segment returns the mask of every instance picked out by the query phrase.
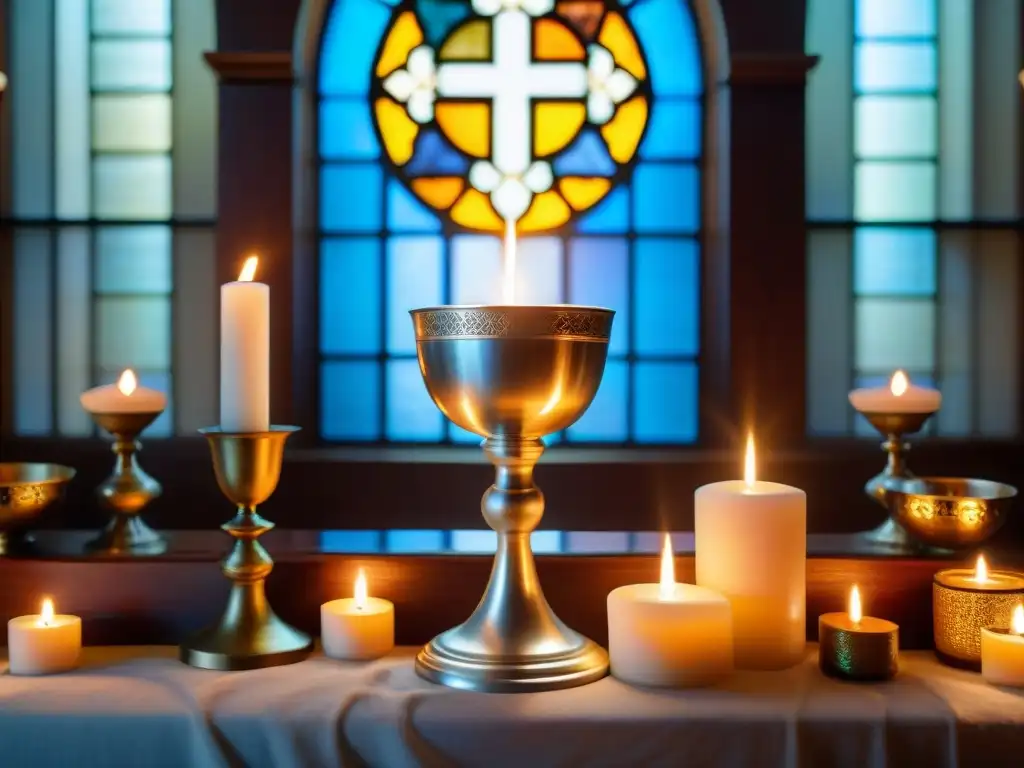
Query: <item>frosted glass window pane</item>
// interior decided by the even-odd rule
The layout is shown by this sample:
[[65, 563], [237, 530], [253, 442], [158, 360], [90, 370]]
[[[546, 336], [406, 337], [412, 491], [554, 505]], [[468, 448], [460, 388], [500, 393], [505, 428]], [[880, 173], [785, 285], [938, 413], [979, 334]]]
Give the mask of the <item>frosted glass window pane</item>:
[[858, 156], [864, 158], [894, 157], [905, 158], [933, 157], [937, 152], [937, 101], [930, 97], [901, 97], [870, 96], [858, 98], [855, 103], [855, 151]]
[[152, 94], [148, 95], [95, 95], [92, 101], [93, 112], [92, 135], [93, 149], [97, 151], [169, 151], [172, 145], [171, 96]]
[[171, 34], [171, 0], [92, 0], [92, 30], [95, 35], [110, 34]]
[[856, 31], [859, 36], [872, 37], [902, 37], [935, 35], [937, 26], [937, 0], [856, 0]]
[[454, 236], [451, 241], [451, 268], [452, 304], [495, 304], [501, 302], [501, 241], [495, 237], [472, 235]]
[[169, 293], [172, 288], [171, 253], [171, 232], [168, 226], [143, 226], [139, 227], [101, 227], [96, 234], [97, 278], [96, 289], [98, 293]]
[[104, 297], [96, 299], [96, 315], [98, 350], [97, 362], [100, 367], [110, 370], [118, 370], [127, 367], [156, 370], [170, 368], [170, 346], [171, 308], [169, 299], [160, 297]]
[[4, 131], [3, 139], [11, 142], [10, 157], [2, 157], [11, 173], [12, 208], [11, 213], [14, 217], [37, 218], [52, 218], [55, 214], [53, 207], [53, 149], [54, 99], [39, 97], [49, 92], [54, 75], [53, 34], [53, 8], [51, 3], [34, 0], [20, 0], [16, 9], [11, 9], [16, 15], [16, 34], [4, 34], [9, 46], [6, 59], [7, 73], [12, 83], [18, 83], [18, 87], [9, 88], [5, 95], [5, 106], [12, 125]]
[[516, 289], [516, 302], [522, 304], [555, 304], [564, 302], [562, 279], [563, 274], [562, 245], [561, 239], [552, 237], [537, 237], [520, 239], [517, 254]]
[[[57, 0], [55, 7], [56, 21], [55, 37], [56, 65], [53, 99], [55, 103], [54, 161], [56, 174], [55, 185], [56, 217], [63, 219], [82, 219], [90, 216], [90, 157], [89, 134], [85, 127], [88, 123], [90, 98], [88, 69], [89, 55], [88, 5], [77, 0]], [[39, 130], [39, 126], [33, 126], [31, 130]]]
[[113, 219], [166, 219], [171, 216], [171, 161], [169, 156], [144, 157], [132, 156], [101, 156], [95, 158], [93, 164], [95, 199], [95, 217]]
[[907, 369], [931, 370], [935, 363], [935, 352], [936, 308], [932, 301], [925, 300], [869, 299], [865, 298], [856, 301], [855, 316], [856, 334], [855, 363], [857, 369], [869, 371], [890, 371], [898, 368]]
[[855, 45], [855, 88], [861, 92], [910, 91], [933, 91], [937, 86], [937, 63], [936, 46], [932, 43], [893, 43], [866, 42]]
[[933, 295], [936, 290], [936, 235], [931, 229], [918, 229], [861, 228], [855, 232], [855, 289], [858, 294], [874, 294]]
[[936, 166], [929, 162], [860, 162], [855, 167], [855, 219], [862, 221], [928, 221], [936, 219]]
[[57, 428], [61, 435], [76, 436], [92, 436], [94, 424], [81, 407], [78, 396], [92, 385], [90, 323], [92, 297], [90, 273], [91, 269], [90, 249], [91, 235], [88, 229], [81, 227], [61, 229], [57, 234], [57, 335], [56, 344]]
[[52, 388], [54, 379], [51, 361], [52, 326], [51, 297], [51, 234], [45, 230], [16, 231], [14, 238], [14, 411], [15, 431], [20, 435], [48, 434], [52, 428]]
[[159, 40], [125, 40], [101, 39], [92, 42], [91, 70], [92, 88], [99, 90], [161, 90], [170, 89], [172, 84], [171, 42]]

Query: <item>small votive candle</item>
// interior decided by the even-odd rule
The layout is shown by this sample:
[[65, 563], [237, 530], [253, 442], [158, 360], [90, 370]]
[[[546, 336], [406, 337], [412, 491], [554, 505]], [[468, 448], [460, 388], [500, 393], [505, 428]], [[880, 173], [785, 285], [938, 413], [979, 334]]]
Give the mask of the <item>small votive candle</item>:
[[126, 369], [119, 378], [117, 383], [95, 387], [81, 394], [80, 403], [87, 412], [98, 414], [159, 413], [166, 408], [167, 398], [164, 393], [138, 385], [137, 377], [131, 369]]
[[933, 413], [941, 407], [942, 397], [939, 391], [931, 388], [912, 385], [904, 372], [898, 370], [893, 375], [888, 385], [879, 387], [856, 389], [848, 394], [851, 405], [859, 412], [869, 414], [892, 414]]
[[78, 664], [82, 643], [81, 618], [73, 615], [55, 615], [52, 600], [45, 598], [40, 614], [15, 617], [8, 622], [9, 673], [16, 675], [45, 675], [65, 672], [75, 668]]
[[329, 657], [342, 660], [365, 660], [377, 658], [387, 654], [394, 648], [394, 606], [392, 602], [381, 598], [369, 598], [365, 573], [360, 568], [355, 584], [354, 597], [338, 599], [325, 603], [321, 606], [321, 637], [324, 653]]
[[726, 596], [707, 588], [675, 582], [673, 558], [668, 535], [662, 553], [660, 583], [628, 585], [612, 590], [607, 599], [610, 668], [613, 676], [626, 682], [639, 685], [667, 687], [698, 687], [716, 683], [733, 671], [732, 609]]
[[989, 684], [1017, 687], [1024, 687], [1024, 604], [1018, 604], [1015, 608], [1010, 628], [984, 627], [981, 631], [981, 675]]
[[974, 569], [946, 569], [935, 574], [933, 582], [933, 629], [936, 654], [941, 661], [952, 666], [978, 670], [981, 664], [981, 630], [985, 627], [1009, 627], [1015, 607], [1024, 599], [1024, 575], [998, 570], [990, 571], [983, 556], [979, 556]]
[[898, 625], [886, 620], [863, 615], [859, 591], [856, 585], [851, 589], [848, 611], [823, 614], [819, 618], [819, 665], [822, 672], [829, 676], [850, 681], [878, 681], [892, 679], [898, 672]]

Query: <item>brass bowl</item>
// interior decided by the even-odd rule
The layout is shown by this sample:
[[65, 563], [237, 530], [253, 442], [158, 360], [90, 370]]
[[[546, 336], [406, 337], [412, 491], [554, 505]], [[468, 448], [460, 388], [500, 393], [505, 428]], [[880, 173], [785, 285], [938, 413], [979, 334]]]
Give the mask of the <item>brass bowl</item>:
[[442, 412], [457, 425], [482, 437], [509, 436], [536, 438], [570, 427], [591, 404], [603, 375], [614, 312], [603, 308], [570, 306], [457, 306], [412, 310], [420, 368], [430, 395]]
[[892, 517], [909, 532], [912, 537], [929, 546], [953, 550], [971, 547], [987, 541], [1002, 525], [1018, 489], [996, 481], [966, 478], [921, 477], [903, 480], [898, 487], [886, 491], [885, 500]]
[[24, 531], [31, 523], [40, 517], [44, 510], [63, 495], [64, 487], [75, 475], [75, 470], [62, 465], [39, 463], [0, 463], [0, 554], [6, 553], [11, 542], [8, 537], [11, 533]]

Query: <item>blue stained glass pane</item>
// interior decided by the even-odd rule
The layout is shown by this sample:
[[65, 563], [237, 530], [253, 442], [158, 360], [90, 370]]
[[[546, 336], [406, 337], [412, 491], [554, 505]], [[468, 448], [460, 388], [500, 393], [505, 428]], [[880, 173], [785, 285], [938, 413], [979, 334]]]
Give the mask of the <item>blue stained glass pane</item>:
[[451, 279], [453, 304], [495, 304], [501, 302], [501, 242], [495, 237], [476, 235], [461, 235], [451, 238]]
[[929, 221], [936, 219], [936, 167], [934, 163], [921, 161], [897, 162], [862, 161], [856, 164], [854, 174], [854, 218], [860, 221]]
[[375, 166], [359, 165], [355, 166], [324, 166], [321, 170], [320, 225], [323, 231], [376, 232], [382, 227], [382, 169]]
[[534, 553], [559, 553], [563, 551], [563, 532], [554, 530], [538, 530], [531, 533], [531, 548]]
[[517, 255], [516, 290], [516, 302], [523, 304], [557, 304], [563, 302], [562, 269], [562, 240], [554, 237], [530, 237], [519, 240]]
[[319, 545], [322, 552], [329, 553], [374, 553], [382, 550], [382, 532], [375, 530], [337, 530], [335, 531], [323, 531], [320, 535]]
[[324, 438], [345, 441], [358, 441], [377, 440], [381, 437], [379, 418], [381, 383], [380, 367], [374, 361], [362, 361], [340, 362], [330, 361], [322, 364], [320, 397], [321, 433]]
[[441, 225], [438, 217], [426, 207], [400, 182], [392, 179], [388, 184], [387, 224], [390, 229], [397, 232], [437, 232], [441, 230]]
[[855, 291], [859, 294], [883, 295], [890, 294], [915, 295], [933, 295], [936, 290], [936, 236], [934, 231], [926, 229], [861, 228], [855, 231]]
[[609, 348], [609, 354], [624, 354], [628, 351], [629, 329], [629, 243], [623, 238], [592, 238], [580, 237], [569, 241], [569, 282], [568, 299], [569, 303], [605, 307], [615, 311]]
[[443, 240], [439, 237], [391, 237], [387, 243], [387, 254], [388, 318], [387, 341], [388, 351], [393, 354], [415, 354], [415, 337], [409, 311], [421, 307], [443, 304]]
[[699, 156], [701, 148], [701, 135], [702, 125], [700, 105], [698, 101], [678, 99], [662, 99], [654, 102], [646, 134], [640, 148], [640, 157], [648, 159], [692, 159]]
[[362, 237], [358, 238], [331, 238], [323, 240], [321, 245], [320, 302], [320, 343], [324, 354], [377, 354], [381, 345], [381, 331], [379, 324], [381, 309], [381, 266], [380, 243], [376, 238]]
[[444, 532], [440, 530], [387, 530], [385, 534], [385, 551], [389, 553], [437, 553], [445, 550], [444, 537]]
[[497, 536], [494, 530], [452, 530], [452, 550], [457, 552], [472, 553], [492, 553], [496, 551]]
[[937, 26], [937, 0], [856, 0], [856, 35], [867, 37], [892, 37], [931, 36], [936, 34]]
[[554, 159], [553, 167], [557, 176], [579, 175], [584, 176], [611, 176], [616, 172], [617, 168], [615, 163], [608, 153], [607, 146], [599, 135], [594, 130], [584, 130], [568, 148]]
[[857, 98], [854, 103], [855, 125], [855, 152], [858, 158], [933, 158], [938, 153], [938, 106], [936, 98], [929, 96], [863, 96]]
[[620, 360], [608, 360], [598, 392], [588, 409], [574, 425], [568, 428], [567, 433], [569, 441], [606, 442], [622, 442], [628, 438], [628, 384], [629, 368], [627, 362]]
[[639, 354], [672, 354], [695, 355], [699, 348], [699, 303], [700, 289], [699, 256], [697, 242], [688, 239], [638, 238], [635, 245], [635, 284], [638, 297], [635, 307], [635, 351]]
[[386, 5], [376, 0], [340, 0], [332, 4], [323, 39], [320, 58], [320, 92], [325, 95], [364, 95], [368, 93], [371, 75], [378, 45], [390, 19], [391, 11]]
[[418, 18], [424, 30], [426, 40], [431, 45], [438, 49], [451, 30], [472, 11], [469, 2], [453, 2], [449, 0], [417, 0], [416, 5]]
[[696, 365], [689, 363], [657, 362], [639, 362], [634, 365], [634, 394], [633, 398], [634, 438], [637, 442], [670, 444], [694, 442], [697, 438], [698, 426], [698, 378]]
[[413, 177], [439, 175], [460, 175], [467, 172], [469, 165], [468, 160], [435, 130], [425, 130], [420, 133], [415, 142], [413, 156], [405, 167], [406, 173]]
[[320, 106], [319, 127], [320, 157], [326, 159], [344, 159], [371, 160], [377, 158], [380, 152], [379, 142], [375, 134], [368, 105], [363, 99], [323, 100]]
[[701, 57], [697, 33], [692, 15], [687, 4], [676, 0], [645, 0], [630, 8], [628, 13], [647, 59], [652, 86], [657, 96], [696, 96], [702, 92], [702, 74]]
[[428, 441], [435, 442], [443, 437], [444, 428], [442, 415], [431, 399], [415, 359], [390, 360], [387, 364], [387, 404], [386, 427], [388, 439], [398, 441]]
[[457, 444], [476, 445], [480, 445], [484, 439], [479, 436], [454, 424], [449, 422], [449, 436], [452, 442]]
[[936, 89], [938, 72], [936, 44], [932, 43], [895, 43], [866, 42], [855, 45], [855, 88], [861, 92], [912, 91], [930, 92]]
[[629, 534], [621, 531], [568, 531], [566, 535], [566, 551], [576, 553], [624, 553], [629, 551]]
[[698, 231], [700, 215], [700, 198], [699, 175], [695, 166], [680, 164], [642, 164], [636, 169], [633, 187], [633, 210], [635, 227], [638, 232], [681, 232], [692, 233]]
[[594, 208], [578, 220], [576, 230], [581, 233], [592, 234], [625, 234], [629, 229], [629, 188], [623, 185], [613, 189], [611, 193]]

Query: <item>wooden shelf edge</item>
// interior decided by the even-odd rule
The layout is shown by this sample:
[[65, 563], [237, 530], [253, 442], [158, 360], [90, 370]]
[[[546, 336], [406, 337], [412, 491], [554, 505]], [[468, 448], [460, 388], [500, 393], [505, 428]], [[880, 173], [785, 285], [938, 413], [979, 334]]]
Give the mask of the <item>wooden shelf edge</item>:
[[818, 63], [820, 57], [816, 55], [800, 54], [738, 54], [731, 57], [729, 83], [735, 85], [804, 85], [808, 75]]
[[214, 71], [222, 84], [258, 84], [292, 82], [293, 78], [292, 57], [290, 53], [285, 51], [211, 51], [203, 53], [207, 63]]

